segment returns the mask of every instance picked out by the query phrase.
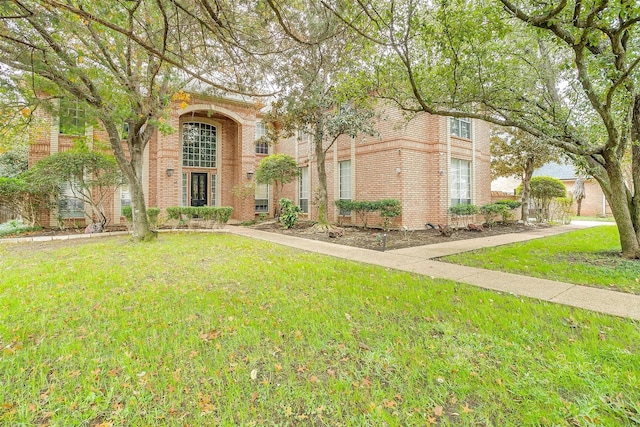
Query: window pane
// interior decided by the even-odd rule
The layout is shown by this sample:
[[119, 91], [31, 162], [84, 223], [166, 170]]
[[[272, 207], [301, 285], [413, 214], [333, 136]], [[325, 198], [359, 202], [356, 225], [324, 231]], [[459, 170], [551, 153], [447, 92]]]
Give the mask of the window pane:
[[84, 202], [76, 197], [77, 191], [74, 191], [73, 187], [73, 183], [66, 182], [63, 186], [60, 198], [58, 202], [59, 214], [60, 218], [84, 218]]
[[462, 138], [471, 139], [471, 120], [467, 118], [450, 118], [450, 131], [451, 135], [454, 135]]
[[458, 159], [452, 159], [451, 164], [451, 174], [450, 178], [451, 184], [451, 204], [452, 206], [460, 204], [471, 204], [471, 162]]
[[308, 213], [309, 183], [309, 168], [307, 167], [300, 168], [299, 185], [299, 205], [303, 213]]
[[183, 166], [191, 167], [216, 168], [217, 143], [216, 128], [210, 124], [195, 122], [187, 122], [182, 125], [182, 142], [183, 146], [182, 153], [183, 161]]
[[[351, 200], [351, 161], [343, 161], [339, 163], [339, 196], [340, 200]], [[340, 215], [345, 216], [351, 215], [351, 211], [346, 211], [340, 210]]]
[[61, 134], [78, 135], [82, 135], [85, 133], [86, 123], [86, 113], [83, 105], [76, 100], [63, 99], [60, 101], [59, 118], [59, 130]]
[[269, 184], [256, 184], [255, 193], [255, 212], [269, 212]]

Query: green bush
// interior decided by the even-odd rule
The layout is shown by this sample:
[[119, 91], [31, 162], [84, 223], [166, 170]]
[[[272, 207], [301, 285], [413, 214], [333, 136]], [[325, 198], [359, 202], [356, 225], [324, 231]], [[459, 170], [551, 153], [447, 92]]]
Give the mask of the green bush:
[[519, 208], [522, 204], [522, 202], [514, 200], [500, 200], [495, 203], [498, 204], [507, 206], [509, 210], [511, 210]]
[[216, 209], [216, 217], [215, 219], [217, 224], [223, 226], [228, 222], [231, 217], [233, 212], [233, 208], [231, 207], [219, 207], [217, 208]]
[[402, 208], [399, 200], [395, 199], [381, 199], [383, 200], [371, 201], [336, 200], [335, 204], [338, 208], [344, 211], [354, 211], [358, 217], [362, 221], [364, 228], [367, 228], [367, 213], [374, 212], [379, 212], [379, 214], [382, 219], [382, 226], [385, 231], [389, 230], [393, 218], [400, 216], [402, 212]]
[[338, 208], [342, 211], [350, 211], [355, 212], [356, 216], [361, 220], [365, 229], [367, 228], [367, 213], [378, 211], [380, 209], [379, 202], [369, 201], [341, 200], [336, 200], [335, 203]]
[[383, 230], [387, 232], [390, 228], [393, 218], [400, 216], [402, 212], [402, 208], [399, 200], [395, 199], [384, 199], [376, 202], [378, 204], [381, 218], [383, 219]]
[[477, 206], [472, 204], [458, 204], [448, 208], [448, 212], [451, 216], [452, 222], [454, 228], [467, 227], [470, 221], [470, 216], [477, 214], [479, 210]]
[[233, 207], [220, 207], [206, 206], [194, 207], [188, 206], [186, 207], [168, 207], [166, 210], [168, 219], [173, 220], [178, 220], [181, 224], [184, 220], [189, 221], [195, 217], [201, 218], [206, 221], [213, 221], [217, 225], [221, 227], [227, 223], [231, 217], [233, 212]]
[[293, 203], [290, 199], [282, 198], [278, 201], [281, 208], [280, 216], [279, 217], [279, 221], [283, 226], [286, 229], [292, 228], [298, 220], [298, 214], [302, 212], [301, 208]]
[[160, 213], [160, 209], [156, 207], [150, 207], [148, 208], [147, 209], [147, 216], [149, 223], [151, 227], [156, 228], [158, 224], [158, 217]]
[[[147, 210], [147, 218], [149, 223], [152, 228], [156, 228], [158, 223], [158, 217], [160, 213], [160, 209], [156, 207], [148, 207]], [[121, 214], [126, 220], [129, 224], [133, 224], [132, 206], [123, 206], [121, 209]]]
[[121, 213], [124, 218], [125, 216], [126, 221], [131, 224], [133, 221], [132, 213], [132, 209], [131, 206], [123, 206], [121, 209]]
[[498, 216], [505, 218], [507, 213], [509, 212], [509, 207], [505, 204], [494, 203], [484, 205], [479, 208], [480, 213], [485, 217], [485, 223], [490, 227], [496, 226]]

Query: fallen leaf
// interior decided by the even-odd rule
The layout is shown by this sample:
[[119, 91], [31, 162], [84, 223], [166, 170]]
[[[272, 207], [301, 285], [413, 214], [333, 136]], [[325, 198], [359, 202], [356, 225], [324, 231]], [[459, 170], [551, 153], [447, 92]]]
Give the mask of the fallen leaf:
[[465, 413], [472, 413], [473, 411], [473, 410], [469, 408], [469, 404], [467, 403], [466, 402], [463, 408], [462, 407], [462, 412]]
[[436, 406], [434, 409], [434, 415], [439, 418], [440, 417], [442, 417], [444, 413], [444, 408], [441, 406]]

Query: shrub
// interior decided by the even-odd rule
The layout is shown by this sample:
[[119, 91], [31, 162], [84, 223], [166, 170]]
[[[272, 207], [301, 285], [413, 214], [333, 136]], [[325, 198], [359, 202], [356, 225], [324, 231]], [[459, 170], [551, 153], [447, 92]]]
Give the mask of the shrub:
[[490, 227], [496, 226], [498, 216], [505, 218], [506, 212], [507, 214], [509, 210], [508, 205], [496, 203], [483, 205], [479, 209], [480, 213], [485, 217], [485, 223]]
[[231, 207], [219, 207], [217, 208], [216, 209], [216, 216], [215, 220], [218, 225], [222, 227], [228, 222], [231, 217], [233, 212], [233, 208]]
[[222, 227], [228, 222], [233, 212], [233, 207], [218, 207], [206, 206], [194, 207], [188, 206], [186, 207], [168, 207], [166, 210], [168, 220], [177, 220], [179, 224], [189, 221], [195, 217], [201, 218], [206, 221], [213, 221], [217, 226]]
[[338, 208], [342, 211], [350, 211], [355, 212], [356, 216], [361, 220], [365, 229], [367, 228], [367, 213], [378, 211], [380, 209], [379, 202], [366, 201], [344, 200], [336, 200], [335, 203]]
[[550, 216], [549, 220], [553, 221], [557, 221], [563, 224], [568, 224], [571, 222], [571, 218], [573, 214], [573, 201], [574, 201], [572, 197], [560, 197], [553, 199], [550, 205]]
[[280, 214], [279, 221], [283, 226], [286, 229], [292, 228], [298, 220], [298, 214], [302, 212], [301, 208], [293, 203], [291, 200], [284, 198], [279, 199], [279, 203], [281, 210]]
[[402, 208], [399, 200], [395, 199], [383, 199], [375, 202], [378, 206], [378, 210], [380, 211], [380, 215], [383, 220], [383, 231], [389, 231], [392, 220], [396, 217], [400, 216], [402, 212]]
[[147, 216], [150, 226], [154, 228], [157, 228], [158, 221], [158, 217], [160, 213], [160, 209], [156, 207], [150, 207], [148, 208], [147, 209]]
[[130, 206], [123, 206], [121, 209], [121, 213], [127, 222], [131, 224], [133, 222], [132, 211], [132, 207]]
[[507, 206], [509, 210], [511, 210], [519, 208], [522, 204], [522, 202], [514, 200], [500, 200], [494, 203]]
[[471, 204], [460, 204], [449, 207], [448, 212], [451, 216], [452, 221], [452, 225], [456, 228], [467, 227], [470, 221], [470, 217], [478, 213], [478, 206]]

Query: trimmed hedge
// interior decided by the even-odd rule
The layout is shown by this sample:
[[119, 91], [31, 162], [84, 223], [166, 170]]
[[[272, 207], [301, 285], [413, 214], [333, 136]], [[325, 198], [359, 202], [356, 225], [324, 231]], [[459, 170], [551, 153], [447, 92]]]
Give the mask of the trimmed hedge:
[[378, 212], [383, 221], [382, 226], [385, 231], [389, 230], [393, 218], [401, 215], [402, 209], [400, 201], [396, 199], [381, 199], [383, 200], [371, 201], [339, 200], [335, 200], [335, 205], [340, 209], [346, 211], [354, 211], [361, 220], [365, 228], [367, 228], [366, 214], [370, 212]]
[[[160, 213], [160, 208], [154, 207], [147, 207], [147, 216], [149, 223], [151, 227], [157, 227], [158, 221], [158, 217]], [[121, 209], [121, 213], [129, 224], [132, 224], [133, 220], [132, 213], [132, 206], [123, 206]]]
[[199, 206], [201, 207], [170, 207], [166, 209], [168, 220], [172, 219], [180, 221], [184, 218], [190, 220], [196, 217], [201, 218], [207, 221], [213, 221], [220, 226], [224, 226], [229, 220], [233, 212], [233, 207], [228, 207]]

